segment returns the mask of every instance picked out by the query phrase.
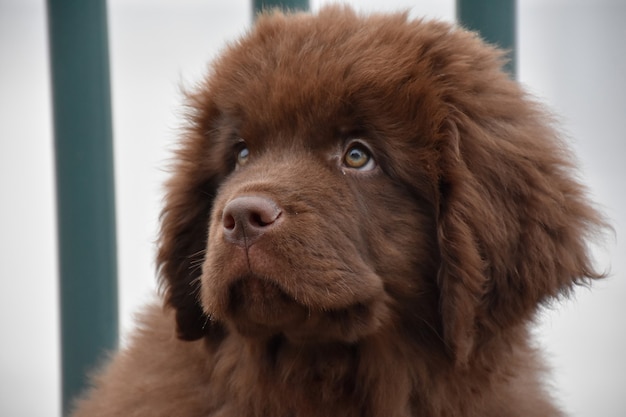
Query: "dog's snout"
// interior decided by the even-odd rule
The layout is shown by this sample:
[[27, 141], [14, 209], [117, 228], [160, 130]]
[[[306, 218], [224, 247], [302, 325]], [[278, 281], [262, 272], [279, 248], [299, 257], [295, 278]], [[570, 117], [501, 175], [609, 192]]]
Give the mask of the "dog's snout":
[[278, 205], [270, 198], [259, 196], [241, 196], [233, 199], [225, 206], [222, 218], [225, 239], [230, 242], [242, 246], [249, 246], [256, 240], [277, 224], [281, 217], [282, 211]]

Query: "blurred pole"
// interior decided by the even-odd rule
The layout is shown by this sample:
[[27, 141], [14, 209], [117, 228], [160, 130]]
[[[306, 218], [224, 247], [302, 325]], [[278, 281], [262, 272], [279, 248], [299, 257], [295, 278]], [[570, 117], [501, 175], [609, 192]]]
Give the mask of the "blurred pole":
[[516, 0], [457, 0], [457, 19], [461, 25], [469, 29], [480, 32], [481, 36], [488, 42], [509, 51], [510, 62], [504, 68], [515, 78], [516, 74]]
[[252, 0], [253, 8], [253, 18], [255, 18], [258, 13], [266, 9], [279, 8], [283, 10], [302, 11], [307, 11], [309, 8], [309, 0]]
[[116, 244], [112, 131], [108, 52], [106, 0], [47, 0], [48, 25], [51, 69], [56, 173], [58, 236], [59, 244], [63, 416], [69, 414], [72, 399], [86, 387], [86, 375], [103, 359], [103, 353], [116, 347], [118, 330]]

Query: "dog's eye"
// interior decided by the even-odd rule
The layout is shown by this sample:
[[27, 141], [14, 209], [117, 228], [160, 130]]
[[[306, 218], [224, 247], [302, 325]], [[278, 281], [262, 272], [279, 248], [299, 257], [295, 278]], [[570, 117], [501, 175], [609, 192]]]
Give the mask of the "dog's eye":
[[373, 159], [369, 150], [363, 144], [359, 143], [355, 143], [349, 146], [343, 158], [343, 162], [347, 167], [359, 170], [366, 171], [373, 169], [375, 165], [374, 159]]
[[245, 165], [248, 160], [249, 156], [249, 150], [245, 145], [243, 142], [240, 147], [238, 149], [236, 156], [236, 160], [237, 166], [241, 166]]

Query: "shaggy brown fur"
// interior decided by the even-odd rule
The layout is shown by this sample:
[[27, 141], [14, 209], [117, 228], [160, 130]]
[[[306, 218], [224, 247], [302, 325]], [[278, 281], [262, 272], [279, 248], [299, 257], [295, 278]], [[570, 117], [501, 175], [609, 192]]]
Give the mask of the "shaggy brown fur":
[[540, 362], [529, 340], [529, 326], [541, 305], [569, 292], [574, 285], [596, 277], [587, 254], [586, 240], [602, 223], [573, 177], [570, 157], [540, 108], [502, 70], [502, 53], [482, 43], [476, 35], [438, 22], [410, 21], [405, 14], [360, 17], [345, 8], [324, 8], [317, 16], [270, 14], [261, 17], [255, 27], [223, 53], [202, 85], [189, 95], [190, 123], [179, 149], [164, 208], [158, 258], [166, 307], [149, 307], [128, 347], [119, 352], [94, 382], [95, 387], [79, 402], [74, 416], [288, 417], [337, 416], [560, 416], [542, 387]]

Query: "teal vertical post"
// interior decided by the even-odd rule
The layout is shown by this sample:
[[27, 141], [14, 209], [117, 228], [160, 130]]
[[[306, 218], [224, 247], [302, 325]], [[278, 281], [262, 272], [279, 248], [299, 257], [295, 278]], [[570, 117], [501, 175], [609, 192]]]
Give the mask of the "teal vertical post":
[[85, 388], [87, 373], [99, 364], [105, 352], [116, 347], [118, 330], [116, 245], [112, 131], [106, 4], [105, 0], [47, 0], [55, 149], [58, 233], [59, 248], [63, 414], [69, 414], [72, 399]]
[[280, 8], [284, 10], [301, 11], [305, 11], [309, 9], [309, 0], [253, 0], [253, 17], [263, 10], [267, 9], [276, 8]]
[[510, 73], [513, 78], [516, 76], [516, 61], [515, 57], [516, 37], [516, 0], [457, 0], [457, 18], [460, 24], [469, 29], [479, 32], [486, 41], [506, 50], [510, 50], [509, 55], [510, 60], [505, 69]]

